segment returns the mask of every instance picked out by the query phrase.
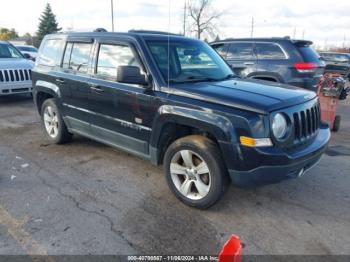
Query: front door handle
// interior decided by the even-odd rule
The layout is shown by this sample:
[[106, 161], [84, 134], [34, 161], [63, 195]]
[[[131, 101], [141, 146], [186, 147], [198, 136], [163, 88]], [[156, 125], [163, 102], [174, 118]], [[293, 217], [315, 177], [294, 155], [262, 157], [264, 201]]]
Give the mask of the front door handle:
[[57, 78], [56, 81], [58, 84], [65, 84], [65, 81], [63, 79], [59, 78]]
[[254, 65], [254, 63], [252, 62], [245, 62], [244, 65]]
[[97, 93], [103, 93], [104, 91], [101, 86], [95, 85], [91, 85], [90, 88], [91, 90]]

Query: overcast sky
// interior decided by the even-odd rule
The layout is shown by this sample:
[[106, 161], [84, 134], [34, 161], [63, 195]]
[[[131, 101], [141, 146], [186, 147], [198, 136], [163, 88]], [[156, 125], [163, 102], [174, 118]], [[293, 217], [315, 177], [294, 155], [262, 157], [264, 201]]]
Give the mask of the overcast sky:
[[[277, 0], [213, 0], [213, 8], [224, 14], [217, 23], [220, 38], [233, 37], [250, 37], [251, 21], [254, 16], [254, 37], [264, 37], [294, 35], [298, 38], [312, 39], [316, 44], [321, 46], [325, 44], [343, 46], [345, 36], [345, 44], [350, 46], [350, 0], [291, 0], [287, 1]], [[32, 34], [36, 31], [39, 17], [48, 1], [51, 4], [60, 26], [65, 30], [72, 28], [77, 31], [91, 30], [98, 27], [103, 27], [111, 31], [110, 6], [110, 0], [1, 0], [1, 6], [0, 27], [14, 28], [22, 34], [28, 32]], [[114, 0], [115, 27], [117, 31], [126, 31], [130, 29], [147, 29], [167, 31], [178, 33], [182, 31], [182, 20], [184, 0]], [[169, 23], [169, 1], [170, 3], [170, 26]]]

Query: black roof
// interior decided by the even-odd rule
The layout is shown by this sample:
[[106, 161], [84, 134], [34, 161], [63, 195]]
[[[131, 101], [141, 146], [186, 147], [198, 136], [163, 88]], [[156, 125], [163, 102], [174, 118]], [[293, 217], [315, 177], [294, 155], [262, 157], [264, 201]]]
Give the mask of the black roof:
[[141, 37], [149, 39], [168, 39], [169, 37], [173, 39], [175, 38], [178, 39], [189, 39], [196, 40], [194, 39], [185, 37], [181, 35], [177, 34], [159, 31], [139, 30], [131, 30], [127, 32], [106, 32], [102, 31], [86, 32], [62, 32], [54, 34], [53, 34], [46, 36], [50, 38], [55, 37], [69, 37], [76, 38], [83, 37], [81, 38], [90, 37], [92, 38], [97, 37], [107, 37], [120, 36], [135, 37], [133, 38]]

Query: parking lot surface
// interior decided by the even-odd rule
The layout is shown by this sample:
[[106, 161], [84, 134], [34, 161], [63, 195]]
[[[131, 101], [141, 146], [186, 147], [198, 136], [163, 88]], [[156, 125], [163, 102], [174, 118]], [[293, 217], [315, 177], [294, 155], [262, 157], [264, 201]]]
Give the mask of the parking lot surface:
[[246, 190], [231, 186], [223, 199], [209, 210], [202, 211], [187, 207], [178, 201], [168, 188], [161, 167], [155, 167], [146, 161], [76, 135], [70, 145], [49, 145], [42, 132], [40, 120], [29, 96], [0, 97], [0, 254], [48, 254], [52, 255], [71, 254], [217, 254], [221, 247], [232, 233], [239, 235], [244, 243], [244, 254], [350, 254], [350, 102], [343, 102], [339, 112], [343, 118], [340, 132], [333, 134], [330, 146], [318, 166], [300, 178], [273, 185]]

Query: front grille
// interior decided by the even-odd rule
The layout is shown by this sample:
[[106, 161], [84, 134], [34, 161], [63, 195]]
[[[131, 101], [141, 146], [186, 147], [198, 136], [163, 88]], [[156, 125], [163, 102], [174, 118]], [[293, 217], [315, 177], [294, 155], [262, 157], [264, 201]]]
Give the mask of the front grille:
[[294, 137], [296, 141], [299, 141], [307, 138], [314, 135], [319, 130], [320, 122], [320, 108], [318, 103], [311, 107], [302, 111], [297, 112], [293, 113], [294, 129]]
[[13, 82], [30, 81], [31, 79], [31, 70], [29, 69], [15, 69], [11, 70], [0, 70], [0, 82]]

